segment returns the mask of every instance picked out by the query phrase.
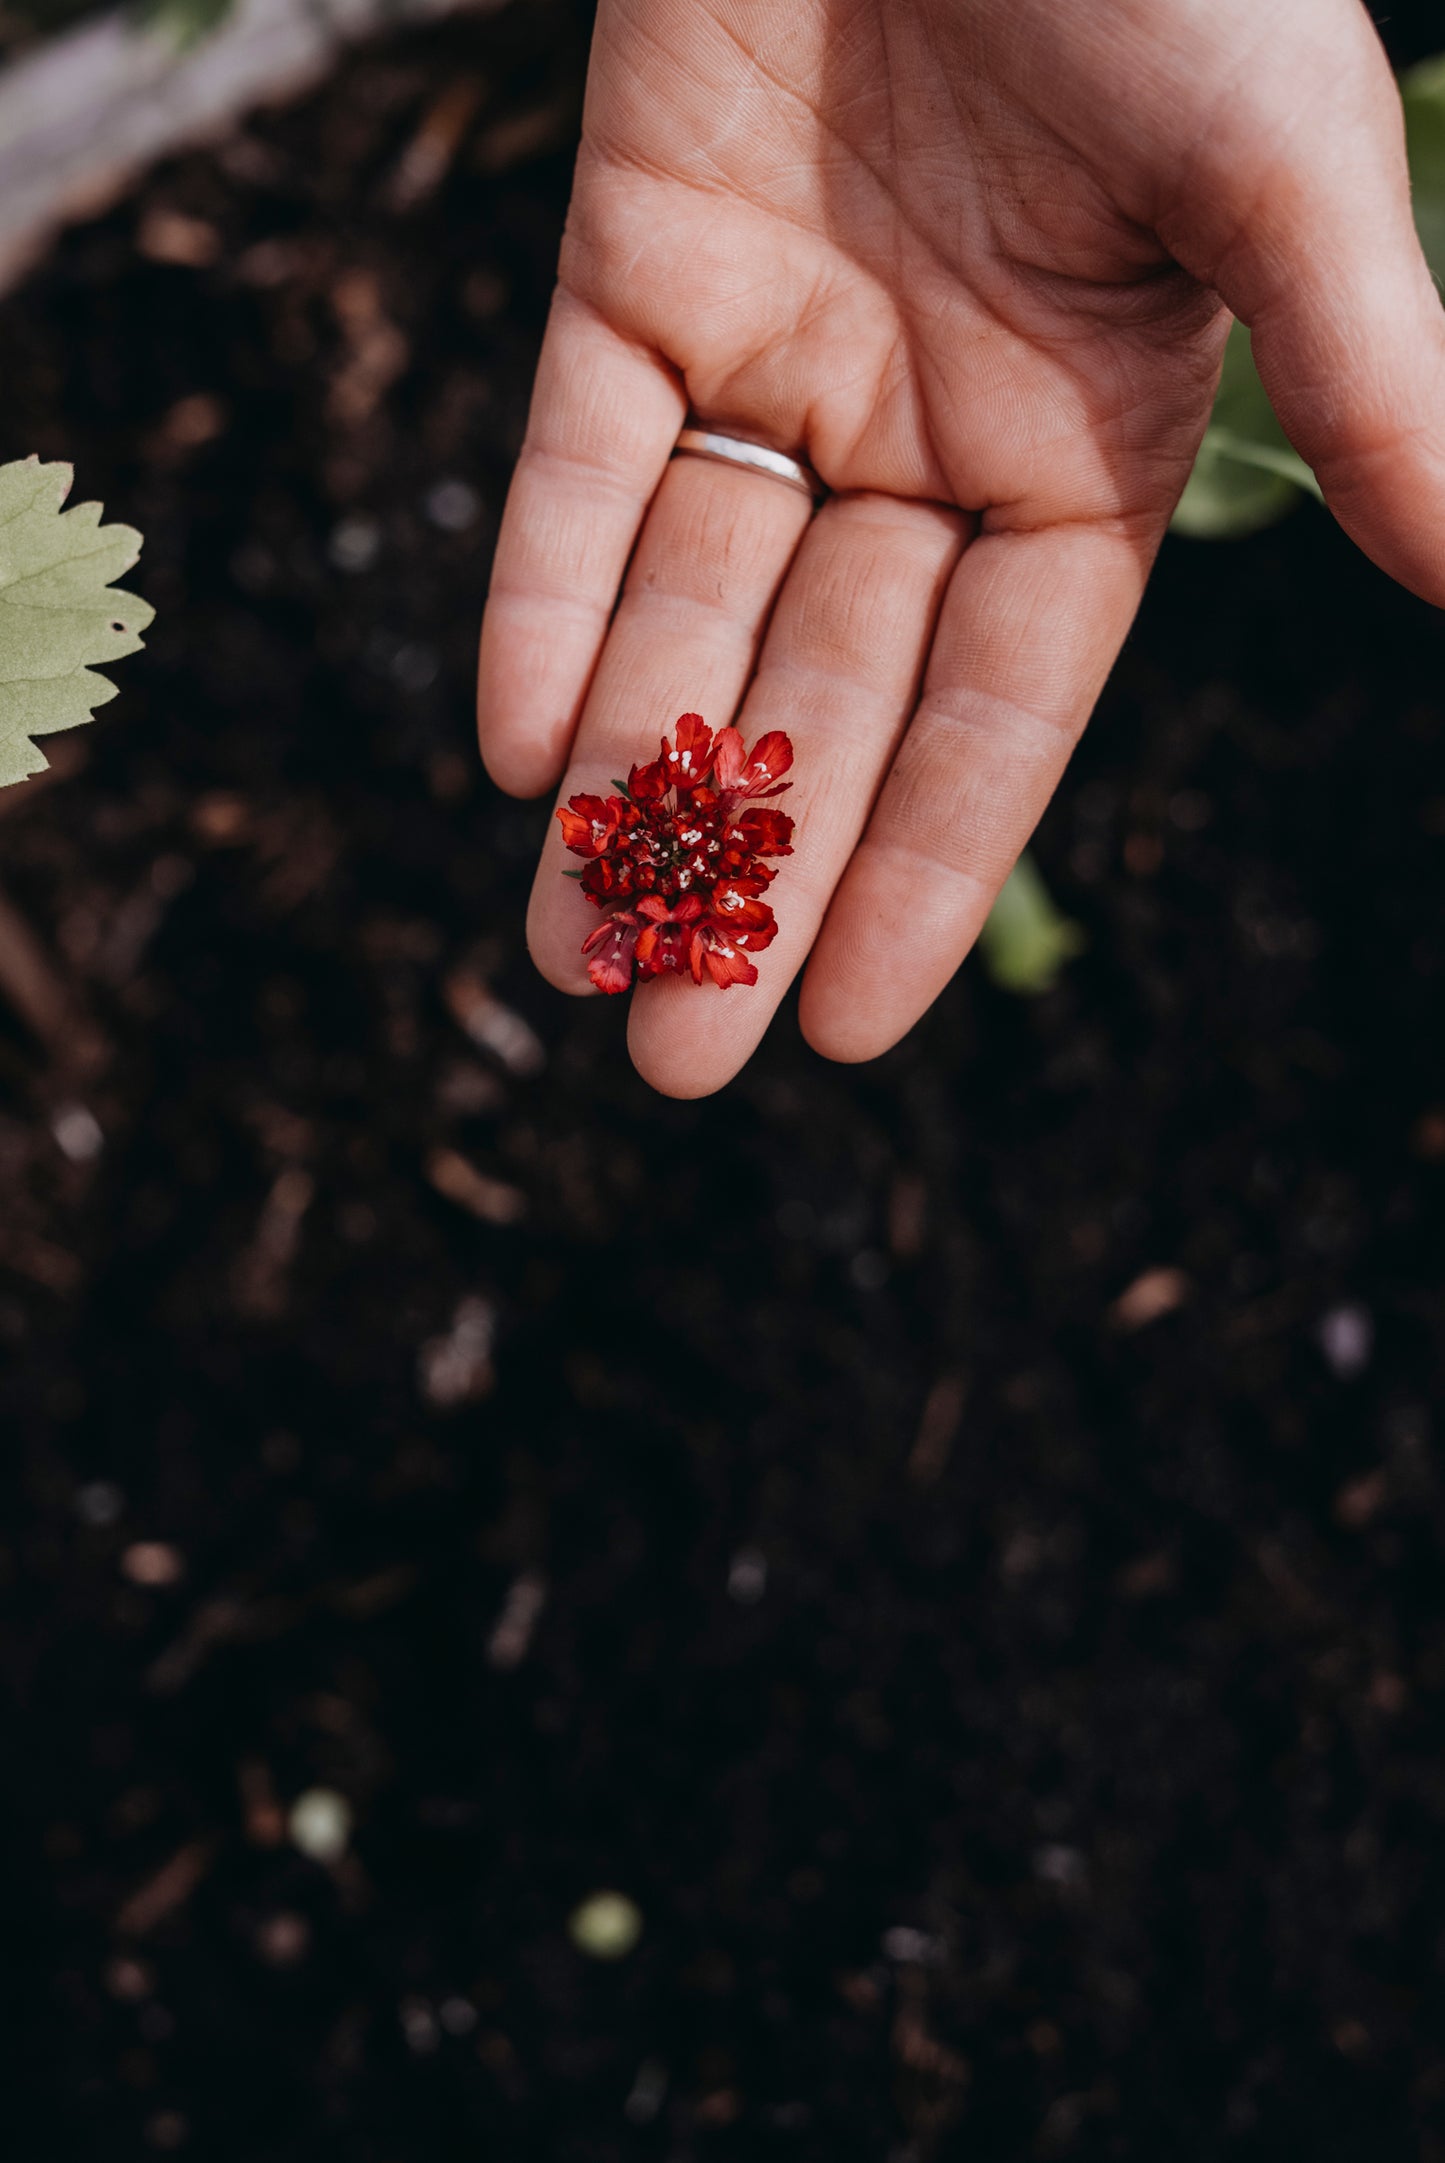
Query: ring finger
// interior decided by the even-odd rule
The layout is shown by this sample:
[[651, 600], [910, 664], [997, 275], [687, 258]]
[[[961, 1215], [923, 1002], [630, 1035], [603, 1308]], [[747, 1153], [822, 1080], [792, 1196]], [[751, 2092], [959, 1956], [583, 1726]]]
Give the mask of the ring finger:
[[644, 1078], [666, 1094], [695, 1097], [721, 1087], [751, 1056], [795, 972], [804, 962], [912, 711], [942, 595], [973, 524], [963, 513], [874, 494], [833, 497], [817, 516], [789, 570], [738, 725], [749, 744], [774, 728], [787, 732], [795, 743], [794, 787], [783, 808], [796, 819], [794, 849], [769, 897], [776, 905], [778, 937], [758, 960], [759, 982], [741, 995], [722, 995], [671, 977], [640, 986], [633, 998], [629, 1034], [633, 1058]]

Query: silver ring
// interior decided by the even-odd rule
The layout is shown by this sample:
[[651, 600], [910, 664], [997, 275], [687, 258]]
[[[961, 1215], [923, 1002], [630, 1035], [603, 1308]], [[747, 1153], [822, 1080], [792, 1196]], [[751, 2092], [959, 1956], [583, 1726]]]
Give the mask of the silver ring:
[[681, 431], [673, 454], [686, 453], [768, 476], [802, 492], [814, 501], [821, 500], [829, 491], [814, 470], [804, 462], [772, 449], [726, 433], [690, 424]]

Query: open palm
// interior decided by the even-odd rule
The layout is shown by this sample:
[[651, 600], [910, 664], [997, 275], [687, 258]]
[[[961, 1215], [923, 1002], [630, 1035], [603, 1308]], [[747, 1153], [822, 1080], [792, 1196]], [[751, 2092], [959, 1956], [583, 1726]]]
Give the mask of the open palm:
[[[530, 425], [505, 515], [482, 638], [482, 751], [500, 784], [518, 793], [605, 789], [682, 710], [795, 740], [797, 845], [776, 894], [780, 930], [754, 990], [732, 998], [661, 979], [633, 997], [632, 1056], [658, 1088], [690, 1096], [718, 1087], [744, 1062], [809, 949], [801, 1018], [811, 1042], [833, 1057], [868, 1058], [897, 1040], [956, 969], [1046, 803], [1119, 648], [1206, 421], [1230, 305], [1255, 325], [1257, 352], [1278, 410], [1343, 520], [1388, 569], [1437, 600], [1445, 591], [1445, 324], [1413, 236], [1394, 85], [1358, 0], [1100, 0], [602, 0], [571, 214]], [[566, 860], [557, 834], [545, 847], [528, 928], [537, 966], [563, 989], [589, 989], [580, 946], [598, 918], [560, 871]], [[814, 518], [804, 497], [758, 476], [670, 453], [689, 409], [725, 429], [808, 457], [833, 492]]]

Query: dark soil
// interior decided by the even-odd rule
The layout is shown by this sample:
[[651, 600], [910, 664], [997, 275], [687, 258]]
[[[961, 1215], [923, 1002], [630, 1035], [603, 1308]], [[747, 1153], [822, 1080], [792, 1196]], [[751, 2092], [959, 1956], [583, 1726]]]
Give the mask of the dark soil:
[[[1129, 650], [1038, 845], [1046, 877], [1091, 944], [1050, 997], [1012, 1001], [971, 964], [910, 1040], [871, 1069], [826, 1067], [784, 1018], [745, 1077], [712, 1103], [659, 1102], [629, 1071], [618, 1005], [557, 998], [528, 971], [521, 917], [545, 808], [502, 801], [476, 768], [470, 714], [474, 624], [555, 260], [584, 50], [577, 20], [541, 0], [357, 56], [327, 92], [155, 177], [0, 309], [5, 455], [56, 454], [149, 538], [138, 582], [161, 614], [116, 703], [0, 810], [0, 886], [55, 962], [24, 1021], [0, 1007], [0, 1377], [9, 2152], [19, 2158], [304, 2163], [1134, 2159], [1445, 2157], [1445, 1490], [1440, 1471], [1445, 630], [1310, 510], [1249, 545], [1169, 547]], [[645, 1925], [630, 1958], [590, 1961], [568, 1935], [575, 1904], [604, 1886], [627, 1892]], [[355, 1830], [333, 1866], [297, 1852], [283, 1813], [315, 1786], [348, 1798]], [[477, 108], [445, 179], [418, 192], [413, 145], [460, 80]]]

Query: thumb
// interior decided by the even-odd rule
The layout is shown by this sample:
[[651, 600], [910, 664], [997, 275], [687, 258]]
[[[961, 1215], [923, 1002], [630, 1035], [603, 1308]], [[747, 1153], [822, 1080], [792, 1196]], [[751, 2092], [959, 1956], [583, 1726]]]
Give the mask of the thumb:
[[1274, 51], [1237, 122], [1220, 131], [1190, 202], [1209, 206], [1183, 216], [1184, 230], [1170, 243], [1179, 260], [1217, 290], [1253, 333], [1253, 351], [1265, 388], [1291, 441], [1317, 475], [1331, 509], [1350, 535], [1389, 573], [1436, 605], [1445, 605], [1445, 310], [1423, 255], [1412, 218], [1401, 100], [1372, 24], [1354, 0], [1320, 9], [1306, 50]]

